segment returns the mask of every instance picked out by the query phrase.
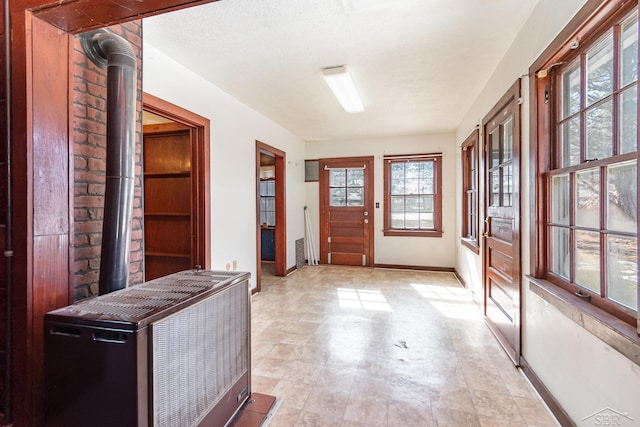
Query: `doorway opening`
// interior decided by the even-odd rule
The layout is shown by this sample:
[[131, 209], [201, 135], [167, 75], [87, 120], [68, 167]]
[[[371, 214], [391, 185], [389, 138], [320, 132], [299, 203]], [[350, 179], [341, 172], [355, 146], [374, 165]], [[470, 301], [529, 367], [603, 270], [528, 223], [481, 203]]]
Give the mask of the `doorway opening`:
[[286, 212], [285, 189], [285, 177], [286, 153], [256, 140], [256, 240], [257, 244], [256, 292], [260, 292], [263, 279], [285, 276], [287, 272], [286, 263]]
[[143, 177], [145, 280], [150, 280], [199, 265], [203, 268], [210, 268], [209, 159], [209, 120], [148, 94], [143, 95]]

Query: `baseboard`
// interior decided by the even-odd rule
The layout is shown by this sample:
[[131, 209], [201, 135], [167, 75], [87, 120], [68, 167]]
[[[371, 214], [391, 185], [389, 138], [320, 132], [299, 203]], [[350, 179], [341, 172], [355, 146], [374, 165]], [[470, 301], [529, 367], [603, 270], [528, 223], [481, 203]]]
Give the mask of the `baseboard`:
[[374, 268], [398, 269], [411, 270], [428, 271], [441, 272], [450, 272], [455, 273], [455, 269], [450, 267], [442, 267], [420, 266], [405, 265], [385, 264], [374, 264]]
[[295, 266], [293, 266], [286, 270], [285, 276], [290, 274], [297, 270], [297, 266], [293, 265]]
[[454, 271], [453, 271], [455, 276], [462, 285], [464, 288], [468, 289], [467, 283], [466, 282], [454, 267]]
[[540, 379], [535, 373], [524, 357], [520, 356], [520, 367], [525, 375], [531, 383], [558, 421], [563, 427], [575, 427], [576, 425], [566, 412]]

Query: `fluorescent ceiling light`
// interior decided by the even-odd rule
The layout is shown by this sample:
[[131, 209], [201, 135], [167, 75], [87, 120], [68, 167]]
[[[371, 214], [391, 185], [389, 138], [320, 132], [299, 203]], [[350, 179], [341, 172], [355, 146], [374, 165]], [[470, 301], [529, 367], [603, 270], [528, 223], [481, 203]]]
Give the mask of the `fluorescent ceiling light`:
[[364, 111], [364, 105], [362, 100], [359, 95], [354, 83], [350, 75], [347, 71], [346, 67], [342, 66], [323, 68], [323, 76], [327, 84], [344, 109], [346, 111], [352, 113]]

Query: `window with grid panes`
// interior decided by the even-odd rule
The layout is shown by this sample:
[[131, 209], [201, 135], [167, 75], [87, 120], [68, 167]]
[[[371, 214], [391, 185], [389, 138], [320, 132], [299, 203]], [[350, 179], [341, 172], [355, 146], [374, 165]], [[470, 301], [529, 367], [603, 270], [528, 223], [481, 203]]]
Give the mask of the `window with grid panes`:
[[463, 195], [462, 206], [462, 243], [477, 252], [479, 247], [478, 232], [479, 217], [478, 214], [479, 205], [478, 194], [478, 178], [479, 174], [478, 165], [478, 136], [479, 132], [476, 130], [463, 142], [461, 155], [462, 161], [462, 191]]
[[441, 171], [442, 159], [440, 155], [416, 156], [390, 157], [384, 159], [385, 205], [385, 224], [384, 235], [389, 236], [413, 236], [438, 237], [442, 235], [441, 204]]
[[638, 307], [638, 114], [638, 12], [636, 8], [593, 32], [596, 36], [569, 53], [553, 71], [552, 92], [554, 131], [549, 170], [543, 175], [546, 188], [545, 239], [548, 244], [544, 266], [549, 280], [635, 325]]
[[276, 209], [275, 208], [275, 180], [260, 180], [260, 220], [261, 224], [265, 224], [268, 226], [275, 226]]

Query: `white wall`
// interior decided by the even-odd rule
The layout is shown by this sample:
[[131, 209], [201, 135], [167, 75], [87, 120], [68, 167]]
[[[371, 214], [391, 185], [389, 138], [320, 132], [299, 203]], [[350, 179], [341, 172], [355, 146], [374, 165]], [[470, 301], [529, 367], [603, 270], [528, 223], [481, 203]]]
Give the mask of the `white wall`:
[[211, 259], [213, 269], [225, 269], [227, 263], [237, 260], [237, 270], [250, 271], [254, 279], [256, 272], [256, 186], [255, 144], [256, 139], [286, 152], [287, 252], [287, 269], [295, 265], [295, 240], [304, 237], [303, 205], [304, 201], [304, 142], [287, 130], [238, 101], [160, 52], [152, 46], [145, 43], [143, 47], [143, 90], [148, 93], [205, 117], [211, 121]]
[[[454, 267], [456, 246], [455, 215], [457, 204], [455, 189], [455, 173], [456, 167], [455, 134], [444, 134], [402, 136], [359, 140], [306, 142], [306, 159], [314, 159], [340, 157], [374, 156], [374, 200], [380, 207], [374, 210], [374, 263], [379, 264], [432, 267]], [[383, 236], [384, 191], [382, 159], [383, 155], [433, 153], [443, 152], [443, 185], [442, 189], [443, 219], [444, 235], [440, 238]], [[306, 183], [306, 203], [309, 209], [316, 245], [319, 254], [319, 183]]]
[[[554, 396], [578, 425], [594, 425], [594, 419], [582, 421], [585, 417], [607, 407], [622, 412], [627, 412], [638, 422], [640, 415], [637, 398], [640, 394], [640, 367], [588, 332], [530, 291], [528, 282], [523, 276], [523, 317], [522, 322], [523, 356]], [[531, 16], [484, 88], [460, 124], [456, 136], [459, 157], [459, 146], [483, 117], [517, 79], [528, 73], [528, 68], [583, 5], [586, 0], [540, 0]], [[529, 93], [528, 76], [522, 80], [523, 103], [522, 108], [521, 212], [522, 264], [523, 275], [529, 273], [530, 186], [529, 155]], [[456, 268], [465, 281], [475, 290], [481, 289], [481, 255], [477, 256], [457, 242], [458, 248]], [[457, 235], [461, 234], [461, 212], [456, 212]], [[461, 169], [457, 161], [457, 183], [461, 182]], [[456, 186], [457, 193], [461, 195], [461, 188]]]

